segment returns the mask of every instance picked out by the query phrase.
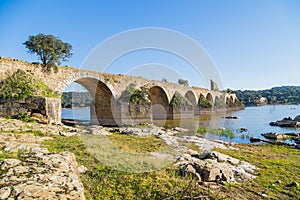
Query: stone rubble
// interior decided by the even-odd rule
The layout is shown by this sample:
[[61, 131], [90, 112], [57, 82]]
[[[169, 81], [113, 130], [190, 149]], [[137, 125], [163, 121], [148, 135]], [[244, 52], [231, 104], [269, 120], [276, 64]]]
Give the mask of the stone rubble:
[[[56, 130], [62, 129], [62, 127], [47, 126], [38, 124], [27, 124], [17, 120], [9, 120], [0, 118], [0, 126], [2, 130], [0, 133], [0, 152], [3, 153], [11, 154], [12, 158], [4, 159], [0, 161], [0, 200], [9, 199], [33, 199], [75, 199], [84, 200], [84, 189], [77, 173], [84, 173], [87, 169], [83, 166], [78, 167], [74, 154], [67, 152], [63, 152], [55, 154], [50, 152], [46, 149], [40, 147], [41, 142], [45, 140], [54, 139], [51, 137], [42, 137], [27, 133], [17, 134], [30, 126], [30, 129], [32, 129], [54, 134]], [[8, 130], [15, 132], [13, 133], [8, 133]], [[39, 129], [37, 128], [41, 125], [43, 128]], [[69, 132], [74, 132], [70, 128]]]
[[34, 123], [26, 123], [19, 120], [2, 118], [0, 116], [0, 132], [4, 133], [11, 132], [16, 133], [20, 132], [24, 133], [29, 131], [36, 130], [41, 131], [41, 133], [47, 134], [51, 134], [56, 135], [60, 132], [64, 132], [65, 133], [69, 136], [73, 136], [78, 135], [78, 128], [61, 125], [46, 124]]

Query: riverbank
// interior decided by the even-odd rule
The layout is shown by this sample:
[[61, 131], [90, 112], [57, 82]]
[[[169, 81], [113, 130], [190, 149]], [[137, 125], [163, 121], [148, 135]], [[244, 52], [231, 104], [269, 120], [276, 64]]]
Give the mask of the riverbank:
[[[210, 199], [219, 198], [240, 199], [249, 199], [272, 198], [284, 199], [297, 198], [300, 194], [299, 186], [292, 185], [300, 182], [299, 169], [300, 150], [264, 145], [259, 146], [212, 142], [197, 136], [190, 137], [177, 135], [182, 129], [165, 130], [158, 127], [146, 126], [134, 127], [121, 129], [117, 128], [103, 128], [95, 126], [85, 129], [62, 126], [49, 126], [33, 123], [26, 123], [16, 120], [9, 120], [0, 118], [1, 129], [2, 143], [0, 155], [1, 169], [0, 179], [1, 183], [0, 197], [8, 194], [10, 198], [19, 195], [25, 195], [26, 199], [42, 199], [47, 194], [47, 198], [53, 197], [77, 199], [83, 195], [82, 185], [85, 191], [84, 195], [86, 199], [162, 199], [166, 198], [181, 199], [199, 198]], [[132, 170], [124, 158], [131, 155], [142, 155], [147, 154], [168, 162], [159, 167], [146, 170], [142, 167], [133, 170], [143, 170], [137, 172]], [[98, 148], [106, 147], [99, 154], [94, 154], [90, 145], [93, 140]], [[137, 166], [153, 167], [150, 156]], [[8, 174], [21, 168], [32, 169], [18, 174]], [[161, 156], [165, 153], [173, 152], [171, 161]], [[47, 177], [49, 187], [39, 190], [45, 186], [41, 177]], [[204, 146], [214, 148], [214, 152], [203, 152]], [[18, 176], [27, 178], [28, 182], [16, 182], [21, 179], [13, 179]], [[225, 166], [229, 170], [213, 171], [219, 166]], [[16, 159], [12, 162], [17, 164], [4, 165], [8, 159]], [[51, 174], [50, 172], [59, 171], [67, 168], [63, 173]], [[30, 185], [35, 185], [35, 191], [28, 190]], [[72, 180], [78, 180], [76, 187], [74, 187]], [[84, 138], [80, 131], [88, 133]], [[113, 149], [117, 149], [122, 154], [117, 154]], [[35, 141], [33, 147], [29, 141]], [[13, 188], [9, 187], [14, 180]], [[137, 163], [135, 159], [129, 163]], [[107, 147], [113, 147], [108, 152]], [[42, 172], [48, 172], [43, 176]], [[47, 193], [41, 191], [53, 191]]]

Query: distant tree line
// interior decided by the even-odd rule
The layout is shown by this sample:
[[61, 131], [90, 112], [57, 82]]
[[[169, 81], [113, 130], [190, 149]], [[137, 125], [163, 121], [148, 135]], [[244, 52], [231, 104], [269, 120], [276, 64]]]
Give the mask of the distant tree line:
[[89, 107], [91, 104], [93, 99], [90, 93], [88, 92], [64, 92], [62, 96], [62, 108], [68, 108], [85, 107]]
[[257, 105], [258, 101], [261, 97], [265, 97], [267, 99], [267, 103], [270, 104], [300, 104], [300, 86], [284, 86], [280, 87], [274, 87], [270, 89], [254, 91], [255, 90], [247, 90], [243, 91], [239, 90], [233, 91], [237, 96], [240, 101], [246, 106], [250, 106]]

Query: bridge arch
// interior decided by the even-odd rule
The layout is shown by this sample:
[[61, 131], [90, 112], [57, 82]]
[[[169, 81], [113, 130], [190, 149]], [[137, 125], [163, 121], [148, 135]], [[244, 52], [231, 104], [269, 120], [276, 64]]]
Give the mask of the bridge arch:
[[191, 103], [192, 103], [193, 106], [197, 105], [197, 98], [195, 92], [191, 90], [187, 91], [185, 94], [185, 98]]
[[198, 103], [197, 97], [194, 91], [190, 90], [185, 93], [185, 98], [193, 105], [194, 115], [198, 115], [199, 114]]
[[207, 93], [206, 95], [206, 99], [212, 103], [214, 103], [213, 97], [211, 93]]
[[92, 96], [93, 100], [90, 106], [90, 120], [91, 124], [104, 125], [116, 125], [115, 119], [116, 117], [116, 111], [114, 110], [115, 106], [115, 97], [116, 93], [113, 87], [98, 74], [96, 74], [85, 72], [79, 72], [73, 74], [68, 77], [56, 87], [56, 92], [62, 93], [70, 84], [74, 82], [79, 84], [86, 88]]
[[230, 98], [233, 103], [235, 103], [235, 98], [231, 95], [230, 94]]
[[167, 119], [169, 114], [169, 102], [168, 97], [166, 92], [162, 87], [158, 86], [154, 86], [149, 89], [149, 97], [152, 103], [152, 113], [153, 119]]
[[105, 78], [98, 73], [94, 73], [86, 71], [82, 71], [78, 72], [75, 72], [70, 75], [60, 82], [58, 84], [54, 90], [55, 91], [61, 94], [62, 94], [65, 89], [72, 83], [75, 82], [80, 84], [88, 89], [91, 94], [94, 94], [96, 90], [96, 86], [98, 82], [101, 82], [105, 84], [112, 93], [113, 97], [116, 98], [118, 93], [116, 91], [112, 85], [111, 86], [110, 82], [106, 81]]

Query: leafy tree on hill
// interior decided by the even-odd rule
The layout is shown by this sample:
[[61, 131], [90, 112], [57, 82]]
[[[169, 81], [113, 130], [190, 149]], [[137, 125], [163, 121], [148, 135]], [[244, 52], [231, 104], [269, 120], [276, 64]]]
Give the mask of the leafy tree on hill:
[[68, 43], [66, 43], [59, 39], [59, 38], [52, 35], [45, 35], [40, 33], [40, 34], [33, 36], [35, 35], [30, 35], [27, 41], [23, 43], [31, 54], [36, 54], [42, 62], [42, 66], [44, 67], [45, 71], [49, 71], [53, 68], [56, 73], [58, 70], [57, 65], [60, 65], [61, 61], [67, 61], [72, 55], [71, 50], [72, 52], [72, 46]]

